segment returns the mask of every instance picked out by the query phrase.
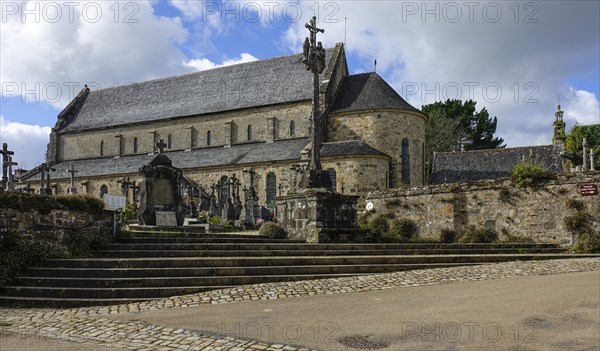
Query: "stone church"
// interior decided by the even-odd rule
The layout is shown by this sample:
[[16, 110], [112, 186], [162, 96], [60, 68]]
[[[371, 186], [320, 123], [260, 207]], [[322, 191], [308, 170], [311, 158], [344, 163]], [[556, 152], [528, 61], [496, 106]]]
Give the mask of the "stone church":
[[[125, 186], [141, 181], [140, 168], [152, 160], [158, 152], [164, 152], [192, 183], [201, 186], [205, 192], [218, 191], [227, 192], [226, 180], [234, 178], [243, 188], [254, 187], [263, 206], [274, 206], [275, 197], [295, 192], [301, 175], [296, 171], [308, 162], [310, 120], [313, 89], [311, 76], [302, 62], [302, 54], [295, 54], [99, 90], [83, 89], [58, 116], [58, 120], [51, 133], [46, 156], [50, 178], [49, 184], [54, 194], [66, 194], [71, 184], [70, 175], [74, 175], [74, 185], [78, 193], [101, 196], [105, 193], [132, 196]], [[359, 207], [364, 205], [363, 197], [371, 191], [397, 187], [423, 185], [424, 171], [424, 149], [426, 116], [408, 103], [376, 73], [349, 74], [343, 43], [326, 50], [326, 66], [320, 83], [323, 141], [321, 156], [323, 167], [331, 176], [333, 185], [338, 192], [361, 196]], [[23, 177], [21, 182], [32, 191], [41, 191], [41, 172], [39, 166]]]

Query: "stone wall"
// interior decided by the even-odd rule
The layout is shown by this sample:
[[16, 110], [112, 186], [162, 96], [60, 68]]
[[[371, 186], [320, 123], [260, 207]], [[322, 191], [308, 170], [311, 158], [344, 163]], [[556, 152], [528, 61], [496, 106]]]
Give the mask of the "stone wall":
[[513, 187], [508, 179], [495, 181], [485, 181], [474, 183], [459, 183], [407, 189], [397, 189], [370, 193], [367, 197], [367, 204], [372, 202], [374, 210], [382, 212], [390, 211], [400, 218], [408, 218], [418, 222], [421, 237], [439, 238], [440, 231], [446, 228], [460, 231], [469, 225], [493, 228], [501, 234], [508, 234], [532, 237], [536, 242], [570, 243], [572, 239], [563, 224], [565, 216], [574, 213], [567, 206], [567, 200], [580, 200], [585, 206], [585, 211], [593, 216], [595, 229], [600, 230], [600, 196], [581, 196], [579, 188], [582, 183], [593, 183], [600, 187], [600, 172], [574, 176], [561, 176], [540, 186], [522, 189]]
[[[275, 118], [274, 139], [284, 139], [308, 136], [309, 123], [308, 118], [311, 112], [311, 102], [307, 101], [288, 104], [247, 109], [214, 114], [181, 118], [153, 123], [136, 125], [127, 125], [104, 130], [96, 130], [77, 133], [61, 134], [58, 139], [58, 161], [66, 161], [87, 158], [110, 157], [155, 152], [154, 143], [162, 139], [166, 144], [171, 134], [171, 147], [165, 150], [183, 150], [219, 146], [225, 146], [228, 138], [232, 144], [247, 142], [247, 135], [248, 125], [252, 126], [252, 140], [267, 141], [268, 118]], [[290, 121], [295, 122], [295, 135], [290, 135]], [[138, 139], [138, 149], [134, 154], [134, 138]], [[104, 155], [100, 156], [100, 145], [103, 141], [104, 147]], [[207, 139], [208, 130], [211, 134], [210, 146]], [[230, 133], [230, 138], [226, 137]]]
[[61, 240], [66, 231], [83, 228], [98, 228], [109, 233], [112, 227], [112, 216], [107, 217], [97, 218], [93, 215], [85, 212], [59, 209], [54, 209], [40, 212], [36, 210], [24, 211], [8, 208], [2, 208], [0, 211], [0, 227], [7, 228], [11, 232], [37, 239], [57, 240]]
[[[382, 110], [374, 110], [348, 114], [343, 113], [330, 115], [328, 121], [329, 137], [330, 141], [361, 140], [392, 158], [392, 164], [390, 178], [391, 187], [414, 186], [423, 185], [424, 167], [425, 115], [406, 111]], [[402, 184], [402, 141], [405, 137], [409, 142], [409, 158], [410, 184]]]

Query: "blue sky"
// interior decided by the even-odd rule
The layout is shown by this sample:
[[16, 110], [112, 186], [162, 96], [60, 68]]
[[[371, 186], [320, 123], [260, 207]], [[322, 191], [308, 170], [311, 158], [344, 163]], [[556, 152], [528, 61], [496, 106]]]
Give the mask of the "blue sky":
[[306, 33], [304, 25], [315, 13], [326, 32], [320, 37], [326, 47], [346, 39], [350, 73], [373, 71], [373, 60], [378, 59], [377, 72], [415, 107], [447, 98], [474, 99], [499, 120], [497, 135], [505, 138], [509, 146], [550, 144], [553, 116], [559, 95], [568, 125], [600, 123], [600, 1], [447, 2], [443, 1], [214, 1], [177, 1], [78, 1], [49, 1], [43, 2], [1, 1], [0, 69], [2, 88], [0, 139], [15, 151], [15, 159], [23, 168], [30, 168], [43, 161], [49, 133], [58, 113], [87, 82], [94, 89], [144, 80], [298, 52]]

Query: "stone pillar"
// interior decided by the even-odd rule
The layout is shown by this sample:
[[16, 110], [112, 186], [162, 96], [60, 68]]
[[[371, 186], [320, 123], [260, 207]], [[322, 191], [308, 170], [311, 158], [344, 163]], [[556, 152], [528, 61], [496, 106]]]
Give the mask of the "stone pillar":
[[275, 124], [276, 120], [275, 117], [271, 117], [267, 119], [267, 134], [266, 139], [267, 143], [273, 143], [276, 137], [276, 128]]
[[590, 150], [590, 169], [591, 171], [595, 171], [595, 165], [594, 150], [592, 147]]
[[582, 172], [586, 172], [588, 170], [587, 165], [587, 148], [588, 144], [587, 142], [587, 138], [584, 138], [583, 141], [582, 145], [583, 149], [583, 159]]
[[193, 146], [194, 127], [192, 126], [188, 127], [186, 127], [187, 132], [185, 133], [185, 137], [184, 144], [187, 146], [185, 150], [187, 152], [191, 151], [194, 145]]
[[225, 148], [231, 147], [232, 141], [232, 135], [233, 121], [229, 122], [226, 122], [225, 125], [226, 125], [225, 130]]

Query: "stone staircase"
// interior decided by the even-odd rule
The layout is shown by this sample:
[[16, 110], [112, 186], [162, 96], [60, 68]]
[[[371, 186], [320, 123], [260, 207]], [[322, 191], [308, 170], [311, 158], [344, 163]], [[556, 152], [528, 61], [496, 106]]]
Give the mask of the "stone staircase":
[[18, 285], [5, 287], [0, 290], [0, 305], [34, 307], [73, 307], [116, 304], [187, 294], [249, 284], [329, 278], [428, 268], [474, 265], [485, 263], [520, 260], [539, 260], [590, 256], [566, 254], [564, 249], [552, 244], [310, 244], [287, 240], [278, 240], [247, 234], [196, 234], [192, 232], [166, 232], [147, 231], [134, 233], [132, 237], [124, 238], [100, 251], [95, 258], [49, 260], [45, 266], [33, 269], [25, 276], [19, 278]]

